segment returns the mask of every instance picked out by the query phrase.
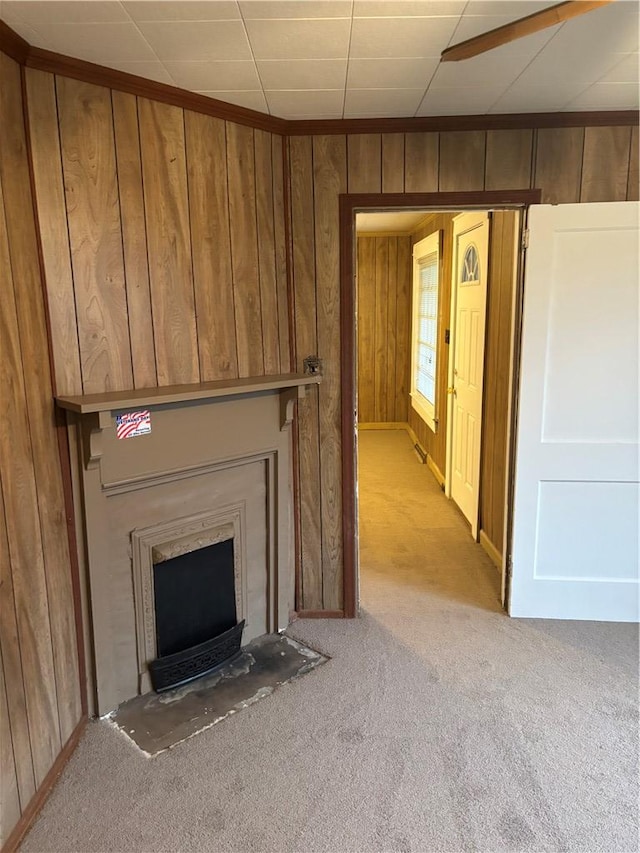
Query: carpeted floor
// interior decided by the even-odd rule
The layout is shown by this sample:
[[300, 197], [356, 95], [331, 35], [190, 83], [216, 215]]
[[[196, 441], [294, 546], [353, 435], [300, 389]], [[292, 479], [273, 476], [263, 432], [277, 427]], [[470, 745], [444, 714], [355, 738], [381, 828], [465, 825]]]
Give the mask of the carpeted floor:
[[28, 851], [262, 851], [355, 851], [564, 851], [628, 853], [638, 847], [638, 628], [627, 624], [512, 621], [500, 610], [498, 574], [482, 550], [473, 543], [457, 510], [447, 502], [426, 467], [419, 465], [405, 433], [367, 432], [360, 435], [361, 462], [362, 618], [356, 621], [299, 621], [289, 633], [333, 657], [328, 663], [204, 733], [155, 758], [148, 760], [107, 723], [93, 722], [22, 849]]

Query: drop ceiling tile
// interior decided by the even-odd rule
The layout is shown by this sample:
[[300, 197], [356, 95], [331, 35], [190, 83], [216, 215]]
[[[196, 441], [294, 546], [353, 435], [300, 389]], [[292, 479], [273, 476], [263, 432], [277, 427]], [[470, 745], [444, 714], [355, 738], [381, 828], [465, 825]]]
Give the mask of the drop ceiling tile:
[[639, 77], [639, 57], [637, 53], [619, 55], [621, 60], [608, 72], [601, 78], [597, 81], [603, 83], [607, 82], [638, 83]]
[[266, 91], [267, 100], [271, 114], [285, 118], [305, 118], [318, 115], [336, 117], [342, 116], [344, 92], [340, 90], [283, 91]]
[[15, 0], [3, 0], [2, 5], [2, 18], [9, 23], [13, 20], [31, 24], [42, 29], [42, 25], [49, 23], [61, 23], [70, 22], [77, 23], [100, 22], [128, 22], [129, 18], [119, 2], [112, 0], [94, 0], [94, 2], [80, 2], [69, 0], [65, 3], [61, 0], [37, 0], [26, 2], [15, 2]]
[[147, 79], [171, 85], [176, 85], [175, 81], [160, 61], [121, 61], [117, 62], [107, 61], [103, 61], [102, 65]]
[[463, 61], [439, 63], [430, 88], [449, 88], [459, 86], [468, 86], [477, 87], [486, 85], [493, 87], [502, 83], [506, 85], [517, 78], [524, 70], [532, 59], [526, 54], [519, 54], [507, 51], [502, 48], [498, 48]]
[[292, 20], [247, 20], [246, 25], [253, 52], [256, 60], [315, 59], [324, 59], [345, 58], [348, 50], [350, 26], [350, 19], [334, 19]]
[[133, 0], [122, 3], [125, 9], [134, 21], [206, 21], [236, 19], [240, 19], [240, 14], [237, 4], [234, 0], [200, 0], [157, 0]]
[[36, 31], [31, 25], [16, 21], [6, 19], [3, 14], [2, 9], [0, 9], [0, 19], [5, 21], [5, 23], [9, 23], [11, 28], [20, 36], [26, 40], [32, 46], [41, 48], [50, 49], [50, 46], [46, 38]]
[[344, 89], [347, 65], [347, 59], [337, 59], [335, 60], [292, 60], [288, 61], [264, 60], [257, 63], [258, 71], [263, 87], [270, 90], [285, 89]]
[[138, 27], [161, 60], [187, 61], [206, 60], [251, 60], [251, 52], [242, 21], [200, 22], [140, 22]]
[[500, 89], [479, 88], [475, 89], [468, 87], [463, 89], [459, 88], [430, 90], [426, 94], [416, 113], [416, 116], [467, 115], [485, 114], [505, 89], [503, 85]]
[[133, 61], [154, 60], [158, 58], [133, 23], [70, 23], [68, 24], [46, 24], [36, 29], [43, 37], [52, 51], [98, 63], [109, 61]]
[[247, 0], [242, 0], [239, 4], [244, 20], [259, 19], [305, 19], [351, 17], [351, 0], [316, 0], [312, 2], [306, 0]]
[[177, 85], [190, 90], [203, 91], [211, 91], [256, 90], [261, 88], [260, 82], [254, 62], [250, 60], [238, 61], [168, 61], [164, 63], [167, 70]]
[[557, 0], [473, 0], [466, 6], [465, 15], [487, 16], [494, 15], [510, 16], [514, 20], [530, 15], [545, 8], [557, 5]]
[[357, 58], [398, 57], [436, 57], [446, 47], [459, 18], [452, 16], [450, 17], [416, 18], [369, 18], [354, 19], [351, 38], [350, 57]]
[[437, 58], [396, 58], [381, 59], [350, 59], [349, 64], [347, 82], [348, 87], [356, 89], [379, 88], [419, 88], [426, 89], [439, 63]]
[[253, 91], [201, 91], [197, 93], [219, 100], [265, 113], [268, 112], [263, 90], [255, 90]]
[[593, 85], [565, 105], [568, 110], [637, 110], [639, 106], [639, 93], [637, 84], [623, 82], [599, 83]]
[[365, 17], [422, 17], [455, 16], [461, 14], [467, 4], [467, 0], [355, 0], [353, 12], [354, 18]]
[[490, 113], [499, 113], [552, 112], [562, 110], [570, 99], [575, 97], [580, 90], [580, 85], [570, 81], [558, 81], [553, 85], [542, 84], [535, 86], [513, 85], [491, 106]]
[[344, 114], [346, 118], [369, 117], [390, 117], [411, 116], [415, 113], [424, 93], [424, 88], [417, 89], [349, 89], [346, 94]]

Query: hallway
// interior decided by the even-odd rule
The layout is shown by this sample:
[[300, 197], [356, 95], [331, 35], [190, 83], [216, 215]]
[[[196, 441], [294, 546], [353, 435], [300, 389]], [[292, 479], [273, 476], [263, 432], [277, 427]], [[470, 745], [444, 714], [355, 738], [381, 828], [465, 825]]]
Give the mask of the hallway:
[[453, 502], [447, 500], [429, 468], [419, 462], [408, 435], [404, 430], [361, 430], [358, 437], [359, 452], [361, 601], [364, 608], [377, 610], [392, 598], [397, 602], [420, 593], [423, 614], [435, 613], [455, 618], [473, 608], [500, 613], [500, 574], [482, 548], [472, 540], [467, 523]]

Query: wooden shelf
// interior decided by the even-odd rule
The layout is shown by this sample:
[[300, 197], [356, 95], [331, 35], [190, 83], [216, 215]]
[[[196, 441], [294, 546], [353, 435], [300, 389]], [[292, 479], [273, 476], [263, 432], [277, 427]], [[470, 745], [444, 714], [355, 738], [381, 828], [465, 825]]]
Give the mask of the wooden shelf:
[[208, 382], [87, 395], [55, 397], [57, 405], [63, 409], [82, 414], [150, 407], [190, 401], [239, 396], [270, 391], [279, 391], [289, 388], [319, 384], [323, 378], [319, 375], [292, 373], [285, 374]]

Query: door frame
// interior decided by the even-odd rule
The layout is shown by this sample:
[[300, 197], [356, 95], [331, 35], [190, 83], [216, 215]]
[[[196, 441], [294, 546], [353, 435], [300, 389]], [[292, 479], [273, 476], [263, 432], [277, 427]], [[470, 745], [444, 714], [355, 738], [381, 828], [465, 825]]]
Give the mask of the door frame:
[[[497, 208], [526, 208], [530, 205], [541, 203], [541, 189], [460, 192], [339, 194], [340, 243], [340, 323], [341, 345], [341, 429], [342, 451], [343, 581], [343, 610], [345, 618], [355, 618], [358, 612], [358, 519], [356, 436], [357, 394], [356, 374], [357, 356], [356, 350], [355, 223], [356, 212], [369, 210], [402, 209], [467, 210]], [[520, 340], [516, 330], [520, 321], [517, 317], [515, 341]], [[510, 508], [507, 523], [510, 527]], [[511, 438], [516, 431], [511, 428]]]

